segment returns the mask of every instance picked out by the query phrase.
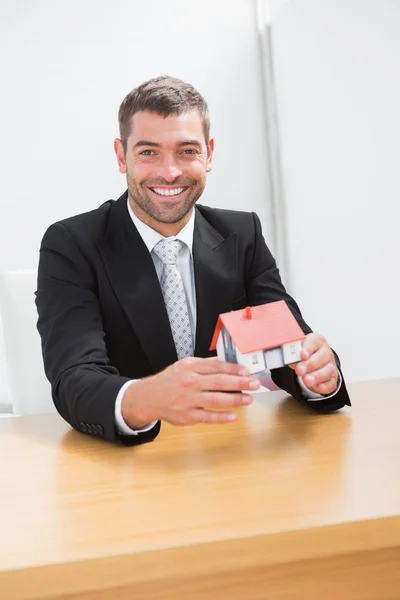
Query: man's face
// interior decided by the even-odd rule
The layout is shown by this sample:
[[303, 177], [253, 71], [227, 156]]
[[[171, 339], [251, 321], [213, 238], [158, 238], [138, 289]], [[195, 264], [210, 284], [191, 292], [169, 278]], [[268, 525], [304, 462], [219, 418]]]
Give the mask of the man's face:
[[121, 173], [126, 173], [131, 207], [138, 217], [143, 221], [164, 235], [175, 235], [189, 219], [192, 208], [203, 192], [206, 180], [206, 173], [210, 171], [213, 151], [213, 139], [206, 145], [201, 117], [197, 109], [183, 114], [169, 116], [165, 118], [155, 113], [141, 111], [132, 116], [131, 132], [127, 142], [126, 154], [124, 153], [121, 141], [116, 139], [115, 148]]

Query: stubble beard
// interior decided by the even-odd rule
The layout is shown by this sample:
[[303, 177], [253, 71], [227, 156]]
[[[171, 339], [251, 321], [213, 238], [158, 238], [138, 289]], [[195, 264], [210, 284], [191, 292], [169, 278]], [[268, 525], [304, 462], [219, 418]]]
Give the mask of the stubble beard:
[[159, 223], [170, 224], [175, 224], [184, 219], [201, 196], [205, 187], [205, 181], [200, 182], [190, 178], [182, 178], [170, 185], [177, 186], [188, 187], [190, 188], [185, 197], [184, 201], [176, 204], [168, 203], [157, 205], [156, 201], [151, 198], [145, 187], [157, 187], [157, 185], [166, 186], [165, 182], [156, 181], [146, 182], [139, 186], [131, 175], [127, 174], [127, 182], [129, 197], [131, 201], [138, 209], [146, 214], [153, 220]]

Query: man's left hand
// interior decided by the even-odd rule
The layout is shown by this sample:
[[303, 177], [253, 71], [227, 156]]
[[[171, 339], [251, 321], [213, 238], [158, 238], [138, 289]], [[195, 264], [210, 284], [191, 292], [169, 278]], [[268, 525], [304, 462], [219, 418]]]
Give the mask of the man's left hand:
[[329, 395], [335, 392], [338, 384], [339, 374], [334, 355], [329, 345], [323, 336], [314, 333], [310, 333], [303, 339], [301, 354], [301, 361], [295, 364], [289, 365], [303, 381], [306, 387], [312, 392], [323, 395]]

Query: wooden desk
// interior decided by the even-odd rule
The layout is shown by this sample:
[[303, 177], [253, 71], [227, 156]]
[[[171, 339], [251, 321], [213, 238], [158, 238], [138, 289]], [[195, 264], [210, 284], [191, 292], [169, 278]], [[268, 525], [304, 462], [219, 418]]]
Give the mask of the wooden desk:
[[400, 598], [400, 378], [350, 385], [353, 408], [328, 416], [315, 416], [281, 392], [256, 394], [253, 406], [242, 409], [239, 420], [232, 425], [177, 428], [165, 425], [156, 442], [135, 448], [125, 448], [74, 432], [58, 415], [0, 419], [0, 570], [0, 600], [65, 598], [77, 600], [242, 599], [362, 599], [379, 600]]

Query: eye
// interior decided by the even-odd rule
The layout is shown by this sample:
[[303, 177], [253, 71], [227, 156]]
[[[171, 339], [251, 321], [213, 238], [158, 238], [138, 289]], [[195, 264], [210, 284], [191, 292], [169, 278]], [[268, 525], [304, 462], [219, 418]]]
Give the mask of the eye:
[[186, 149], [181, 152], [185, 155], [194, 155], [198, 154], [198, 150], [194, 149]]
[[139, 155], [144, 156], [150, 156], [155, 155], [155, 152], [152, 150], [144, 150], [140, 152]]

